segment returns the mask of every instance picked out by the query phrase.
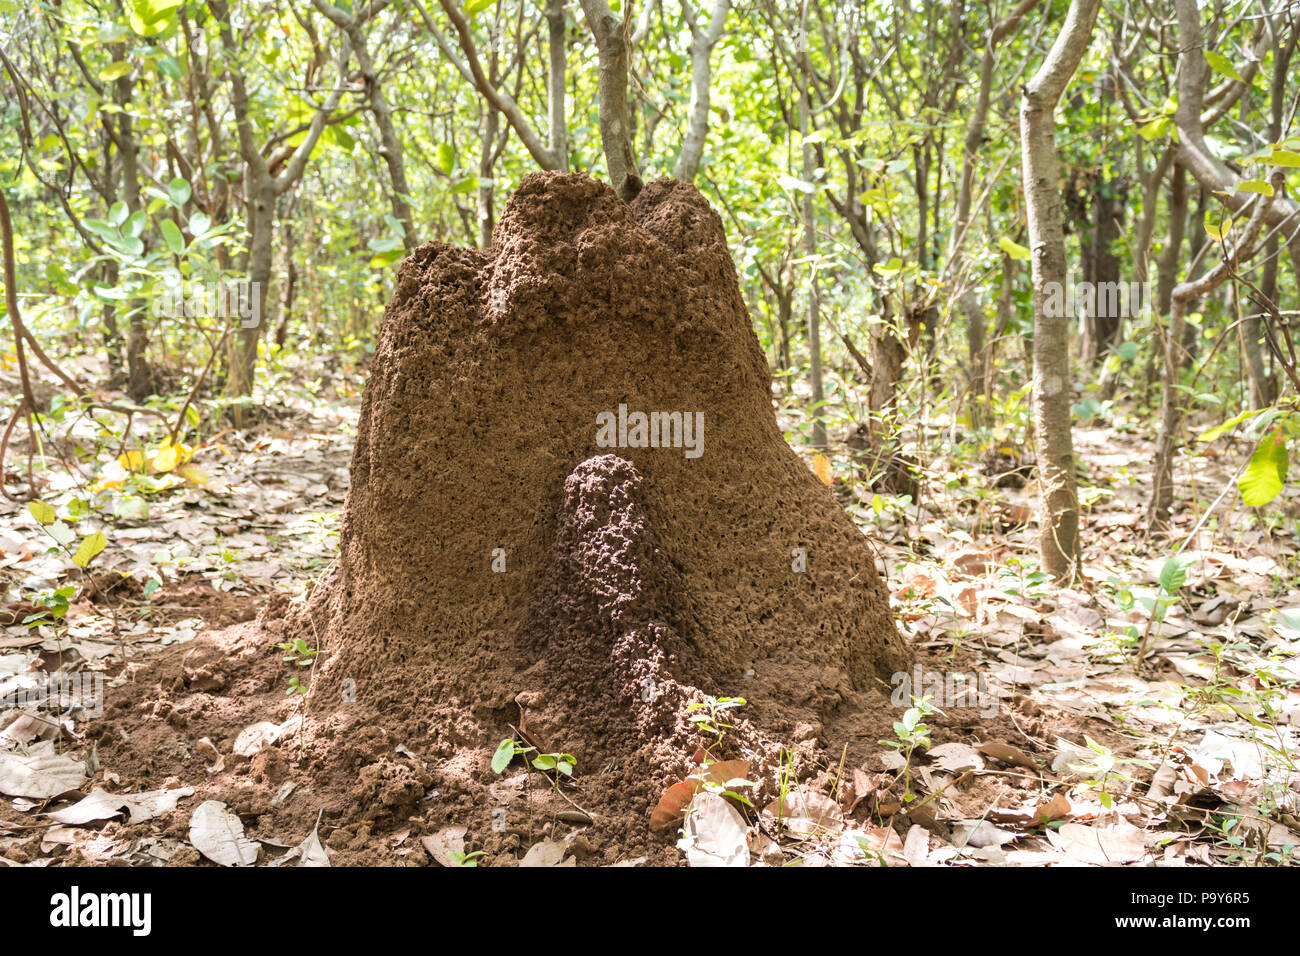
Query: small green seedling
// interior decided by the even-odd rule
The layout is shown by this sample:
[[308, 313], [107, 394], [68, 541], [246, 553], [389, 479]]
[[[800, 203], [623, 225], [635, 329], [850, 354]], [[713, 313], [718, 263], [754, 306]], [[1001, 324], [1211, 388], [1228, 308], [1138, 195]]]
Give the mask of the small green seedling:
[[[728, 723], [723, 719], [726, 711], [745, 706], [748, 702], [742, 697], [725, 697], [717, 698], [707, 697], [705, 701], [692, 704], [684, 711], [689, 715], [688, 720], [693, 723], [704, 733], [715, 738], [710, 747], [719, 747], [728, 730], [734, 729], [734, 725]], [[702, 713], [691, 713], [695, 711], [705, 711]]]
[[924, 717], [934, 713], [942, 713], [925, 697], [920, 698], [912, 697], [913, 706], [905, 711], [900, 721], [894, 722], [893, 727], [897, 740], [881, 740], [880, 743], [900, 750], [904, 758], [904, 803], [910, 803], [917, 797], [910, 790], [910, 763], [912, 755], [918, 748], [928, 751], [931, 745], [928, 726], [924, 722]]
[[492, 757], [491, 766], [493, 772], [499, 775], [503, 773], [516, 756], [524, 756], [535, 749], [511, 738], [506, 738], [499, 744]]
[[[315, 657], [321, 651], [312, 648], [301, 638], [297, 638], [290, 642], [279, 643], [274, 646], [278, 649], [287, 652], [283, 658], [283, 662], [292, 663], [299, 668], [306, 668], [311, 666]], [[303, 695], [307, 693], [308, 687], [296, 673], [290, 679], [286, 694], [298, 693]]]

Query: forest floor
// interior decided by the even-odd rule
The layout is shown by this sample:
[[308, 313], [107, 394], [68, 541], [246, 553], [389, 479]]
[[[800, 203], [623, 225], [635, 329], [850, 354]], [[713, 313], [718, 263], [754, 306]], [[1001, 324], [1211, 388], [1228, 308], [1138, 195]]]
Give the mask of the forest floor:
[[[1148, 537], [1144, 517], [1153, 447], [1138, 417], [1118, 402], [1075, 429], [1077, 457], [1083, 464], [1085, 582], [1069, 590], [1052, 589], [1035, 567], [1033, 487], [1018, 476], [1015, 447], [976, 449], [951, 444], [947, 432], [928, 435], [928, 480], [921, 501], [874, 494], [862, 484], [848, 448], [831, 451], [834, 491], [877, 544], [899, 627], [917, 650], [921, 695], [942, 704], [969, 674], [980, 694], [926, 716], [896, 697], [892, 741], [869, 742], [870, 757], [792, 785], [790, 811], [764, 810], [749, 833], [712, 832], [716, 846], [748, 838], [749, 858], [771, 864], [1010, 865], [1294, 863], [1300, 840], [1297, 728], [1300, 723], [1300, 591], [1294, 500], [1278, 499], [1265, 514], [1241, 506], [1232, 480], [1246, 445], [1198, 445], [1178, 465], [1180, 507], [1171, 537]], [[567, 865], [591, 857], [600, 826], [570, 807], [581, 803], [581, 775], [565, 793], [541, 772], [504, 776], [492, 792], [535, 809], [536, 822], [514, 851], [476, 859], [474, 837], [438, 810], [439, 792], [422, 784], [396, 821], [326, 819], [283, 749], [301, 723], [303, 700], [293, 683], [309, 674], [311, 653], [267, 645], [246, 622], [304, 592], [334, 559], [359, 402], [350, 397], [296, 408], [248, 432], [225, 432], [191, 452], [198, 471], [107, 475], [117, 514], [106, 547], [83, 574], [50, 536], [70, 538], [13, 501], [0, 507], [0, 865], [177, 865], [197, 863], [455, 865]], [[41, 499], [83, 534], [99, 525], [77, 515], [73, 500], [86, 494], [81, 477], [57, 469], [38, 476]], [[29, 627], [37, 595], [79, 584], [62, 621]], [[35, 705], [62, 674], [73, 691], [62, 714]], [[425, 783], [428, 760], [385, 738]], [[680, 859], [670, 831], [653, 863]], [[635, 864], [645, 859], [614, 850], [601, 860]], [[1148, 652], [1140, 674], [1133, 661], [1144, 641]], [[1000, 463], [988, 476], [980, 457]]]

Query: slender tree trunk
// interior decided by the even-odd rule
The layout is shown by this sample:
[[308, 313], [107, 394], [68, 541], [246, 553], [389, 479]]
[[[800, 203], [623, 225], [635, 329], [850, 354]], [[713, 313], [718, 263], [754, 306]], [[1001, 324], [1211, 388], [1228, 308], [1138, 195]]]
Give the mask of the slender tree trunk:
[[1067, 278], [1054, 112], [1061, 96], [1088, 47], [1101, 0], [1072, 0], [1064, 25], [1042, 66], [1023, 89], [1020, 113], [1021, 142], [1034, 290], [1034, 412], [1038, 473], [1042, 506], [1039, 546], [1041, 565], [1058, 582], [1070, 582], [1080, 573], [1079, 512], [1070, 413], [1069, 311], [1057, 305]]
[[599, 126], [611, 185], [625, 201], [630, 202], [640, 191], [642, 184], [639, 176], [632, 143], [633, 132], [627, 91], [629, 50], [625, 39], [622, 20], [612, 12], [606, 0], [581, 0], [585, 18], [595, 38], [598, 55]]
[[477, 216], [479, 231], [479, 247], [485, 249], [489, 248], [492, 242], [495, 218], [493, 172], [495, 149], [499, 128], [499, 113], [488, 107], [484, 112], [478, 165]]
[[[824, 417], [824, 389], [820, 334], [820, 290], [816, 265], [817, 245], [815, 213], [812, 192], [803, 192], [802, 197], [802, 211], [805, 251], [812, 271], [809, 292], [807, 323], [808, 344], [810, 356], [811, 399], [813, 404], [813, 424], [811, 442], [814, 448], [824, 449], [829, 445]], [[802, 141], [802, 174], [805, 182], [813, 180], [816, 157], [813, 145], [806, 141], [811, 132], [810, 69], [807, 47], [807, 0], [802, 0], [799, 48], [801, 76], [799, 93], [800, 129]]]
[[545, 10], [548, 27], [548, 146], [556, 169], [567, 171], [569, 167], [566, 114], [566, 91], [567, 45], [565, 0], [547, 0]]
[[674, 170], [674, 178], [687, 182], [693, 182], [699, 167], [708, 132], [711, 86], [711, 54], [721, 36], [730, 7], [730, 0], [714, 0], [708, 23], [702, 26], [696, 22], [696, 11], [688, 0], [684, 0], [683, 8], [692, 37], [689, 50], [692, 73], [691, 96], [686, 134]]
[[[114, 102], [122, 108], [118, 115], [117, 141], [122, 173], [121, 184], [124, 203], [132, 215], [141, 209], [140, 193], [138, 145], [129, 106], [132, 96], [133, 82], [127, 74], [114, 81]], [[129, 303], [129, 313], [126, 356], [128, 377], [127, 392], [134, 402], [143, 402], [153, 391], [152, 375], [148, 363], [148, 328], [146, 324], [147, 311], [144, 301], [134, 300]]]

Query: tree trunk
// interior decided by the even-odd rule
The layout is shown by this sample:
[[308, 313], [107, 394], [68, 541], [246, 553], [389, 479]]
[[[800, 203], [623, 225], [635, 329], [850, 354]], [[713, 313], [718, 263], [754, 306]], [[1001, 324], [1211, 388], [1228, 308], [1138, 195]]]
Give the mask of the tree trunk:
[[[817, 245], [815, 215], [812, 192], [803, 192], [802, 197], [802, 211], [805, 251], [811, 267], [807, 322], [808, 343], [810, 358], [810, 376], [813, 423], [811, 442], [814, 448], [825, 449], [829, 445], [824, 417], [824, 389], [820, 334], [820, 291], [816, 265]], [[810, 69], [807, 48], [807, 8], [808, 0], [804, 0], [801, 10], [800, 41], [799, 53], [802, 76], [800, 82], [800, 129], [802, 141], [802, 174], [805, 182], [812, 181], [816, 159], [813, 145], [806, 141], [811, 132]]]
[[566, 92], [565, 83], [567, 63], [567, 45], [565, 0], [546, 0], [545, 14], [548, 24], [548, 122], [549, 134], [548, 145], [554, 164], [553, 168], [564, 171], [569, 169], [566, 115]]
[[1020, 112], [1023, 169], [1034, 289], [1034, 411], [1038, 473], [1042, 506], [1039, 546], [1041, 565], [1057, 582], [1071, 582], [1079, 573], [1079, 512], [1070, 413], [1069, 315], [1050, 298], [1062, 295], [1067, 276], [1057, 153], [1054, 138], [1054, 109], [1086, 50], [1101, 0], [1072, 0], [1064, 25], [1041, 68], [1024, 88]]
[[673, 173], [674, 178], [687, 182], [693, 182], [699, 167], [709, 127], [711, 72], [710, 58], [713, 49], [721, 36], [730, 7], [730, 0], [714, 0], [708, 24], [703, 27], [696, 22], [696, 12], [688, 0], [684, 0], [684, 12], [692, 36], [689, 51], [692, 72], [691, 91], [687, 130]]
[[629, 53], [623, 31], [623, 21], [612, 12], [605, 0], [581, 0], [584, 15], [596, 41], [598, 56], [599, 125], [610, 183], [621, 198], [629, 202], [639, 193], [642, 185], [638, 172], [632, 144], [632, 128], [627, 90]]

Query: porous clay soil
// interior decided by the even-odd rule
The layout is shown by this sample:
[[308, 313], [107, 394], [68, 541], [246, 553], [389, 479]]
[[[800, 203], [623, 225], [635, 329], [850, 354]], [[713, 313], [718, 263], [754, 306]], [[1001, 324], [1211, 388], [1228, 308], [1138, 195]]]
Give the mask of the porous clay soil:
[[[694, 188], [669, 180], [649, 184], [630, 206], [586, 176], [540, 172], [526, 178], [505, 209], [489, 251], [425, 244], [405, 259], [382, 324], [363, 404], [337, 563], [302, 607], [277, 599], [257, 620], [167, 651], [135, 675], [138, 700], [109, 715], [102, 745], [138, 784], [162, 785], [145, 758], [161, 741], [113, 742], [112, 721], [137, 716], [159, 692], [158, 732], [186, 739], [207, 735], [224, 754], [243, 720], [286, 719], [303, 706], [303, 726], [251, 761], [235, 759], [203, 789], [295, 840], [311, 830], [320, 811], [328, 847], [343, 863], [405, 862], [400, 837], [458, 823], [489, 864], [508, 864], [558, 824], [580, 862], [677, 862], [671, 833], [651, 833], [648, 815], [665, 787], [691, 770], [691, 754], [711, 740], [687, 720], [687, 707], [708, 695], [746, 698], [714, 756], [748, 758], [758, 803], [773, 793], [782, 759], [805, 777], [876, 751], [898, 713], [889, 705], [889, 674], [910, 668], [912, 657], [895, 629], [870, 543], [782, 438], [771, 403], [770, 373], [741, 297], [720, 220]], [[699, 457], [680, 447], [601, 447], [596, 416], [628, 411], [704, 413]], [[520, 783], [521, 760], [500, 777], [488, 765], [498, 741], [510, 736], [576, 758], [575, 783], [557, 792], [539, 773]], [[284, 697], [282, 666], [268, 645], [295, 636], [322, 650], [306, 702]], [[212, 762], [190, 750], [185, 757], [195, 772]], [[287, 780], [300, 785], [272, 808]]]

